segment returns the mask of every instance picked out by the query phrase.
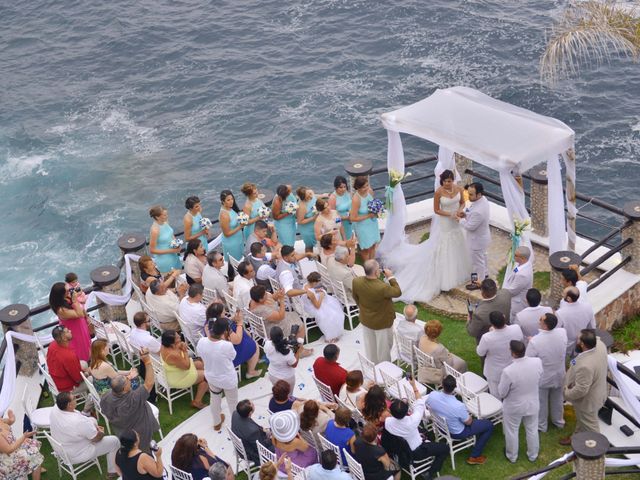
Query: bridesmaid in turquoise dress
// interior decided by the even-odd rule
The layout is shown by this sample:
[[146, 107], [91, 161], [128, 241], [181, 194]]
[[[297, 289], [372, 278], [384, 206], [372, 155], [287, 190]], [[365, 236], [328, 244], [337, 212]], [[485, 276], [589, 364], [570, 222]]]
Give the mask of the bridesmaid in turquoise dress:
[[240, 211], [238, 207], [234, 196], [230, 190], [223, 190], [220, 195], [222, 205], [219, 216], [219, 219], [222, 232], [222, 243], [225, 262], [228, 261], [228, 256], [231, 255], [237, 260], [243, 259], [244, 239], [242, 231], [244, 225], [240, 224], [238, 214]]
[[377, 246], [381, 238], [379, 229], [377, 216], [368, 212], [367, 203], [373, 199], [373, 192], [366, 177], [357, 177], [354, 181], [354, 188], [355, 192], [352, 199], [352, 205], [350, 213], [350, 218], [357, 237], [361, 255], [363, 261], [370, 259], [374, 259]]
[[351, 239], [353, 232], [353, 226], [349, 220], [352, 203], [352, 198], [348, 191], [348, 186], [346, 178], [342, 176], [337, 176], [334, 180], [334, 185], [335, 191], [329, 196], [329, 208], [337, 211], [341, 218], [345, 236], [345, 240]]
[[243, 230], [245, 241], [253, 233], [256, 222], [262, 219], [258, 214], [258, 210], [262, 207], [266, 206], [263, 201], [258, 198], [259, 192], [255, 183], [245, 182], [241, 188], [241, 192], [247, 197], [247, 199], [243, 208], [243, 212], [248, 215], [249, 221]]
[[315, 221], [318, 215], [316, 211], [314, 214], [313, 208], [316, 203], [316, 196], [310, 188], [302, 186], [298, 188], [296, 192], [300, 202], [296, 216], [297, 218], [298, 230], [305, 244], [305, 251], [309, 252], [313, 251], [313, 247], [316, 245], [316, 241], [314, 227]]
[[168, 223], [168, 214], [166, 209], [162, 206], [156, 205], [150, 209], [149, 213], [154, 222], [151, 228], [150, 233], [149, 248], [158, 269], [161, 274], [171, 273], [174, 269], [181, 270], [182, 266], [179, 256], [180, 248], [171, 248], [171, 243], [175, 238], [173, 229]]
[[195, 196], [189, 196], [185, 202], [185, 208], [188, 210], [183, 219], [184, 227], [184, 239], [186, 243], [194, 239], [199, 239], [206, 252], [208, 251], [208, 229], [201, 228], [200, 223], [202, 216], [202, 209], [199, 197]]
[[281, 185], [276, 189], [277, 194], [274, 198], [272, 206], [272, 213], [274, 220], [276, 231], [281, 244], [293, 247], [295, 243], [296, 225], [296, 214], [290, 214], [285, 211], [285, 205], [289, 202], [298, 203], [294, 194], [293, 196], [291, 185]]

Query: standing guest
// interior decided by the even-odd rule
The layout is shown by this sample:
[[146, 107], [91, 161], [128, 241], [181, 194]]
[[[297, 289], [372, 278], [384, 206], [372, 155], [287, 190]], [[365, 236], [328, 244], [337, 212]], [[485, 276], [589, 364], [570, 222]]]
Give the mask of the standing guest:
[[128, 341], [134, 347], [139, 350], [144, 349], [157, 356], [160, 352], [161, 344], [157, 339], [150, 334], [149, 329], [150, 321], [148, 316], [144, 311], [139, 311], [134, 315], [133, 319], [135, 327], [131, 331]]
[[418, 314], [418, 310], [416, 306], [412, 304], [407, 304], [403, 310], [403, 318], [399, 319], [396, 329], [399, 336], [412, 339], [416, 347], [423, 335], [423, 328], [415, 323]]
[[292, 410], [295, 406], [297, 410], [306, 401], [302, 399], [297, 399], [291, 395], [292, 387], [289, 383], [283, 380], [279, 380], [272, 386], [272, 397], [269, 402], [268, 409], [271, 413], [287, 410]]
[[537, 459], [539, 451], [539, 440], [538, 429], [539, 385], [543, 370], [542, 362], [539, 358], [531, 357], [525, 357], [525, 345], [522, 341], [513, 340], [508, 344], [514, 361], [502, 371], [498, 388], [498, 397], [503, 401], [503, 428], [505, 439], [505, 454], [510, 463], [515, 463], [518, 457], [519, 441], [519, 427], [522, 422], [526, 431], [527, 454], [529, 461], [533, 462]]
[[[579, 302], [589, 303], [588, 296], [588, 285], [586, 281], [580, 279], [579, 269], [579, 265], [570, 265], [569, 268], [563, 269], [561, 272], [561, 280], [563, 288], [574, 287], [578, 288], [580, 295], [578, 299]], [[563, 306], [564, 299], [560, 301], [560, 306]]]
[[147, 304], [152, 308], [156, 315], [155, 317], [163, 331], [168, 329], [175, 330], [180, 330], [180, 326], [177, 320], [177, 315], [180, 302], [180, 298], [184, 295], [185, 288], [180, 290], [180, 297], [174, 292], [166, 287], [165, 284], [155, 279], [150, 285], [145, 297]]
[[253, 286], [255, 286], [255, 269], [250, 261], [243, 261], [239, 263], [237, 268], [238, 274], [234, 279], [233, 284], [233, 288], [234, 298], [237, 300], [239, 308], [248, 308], [251, 299], [250, 296], [250, 291]]
[[228, 320], [223, 317], [210, 322], [208, 328], [208, 337], [201, 338], [196, 346], [197, 354], [203, 359], [205, 370], [205, 375], [210, 391], [210, 405], [212, 412], [215, 431], [219, 431], [225, 419], [225, 415], [221, 413], [222, 395], [224, 391], [229, 411], [233, 411], [237, 405], [238, 385], [238, 378], [233, 362], [236, 356], [236, 352], [232, 344], [229, 340], [230, 328]]
[[33, 480], [40, 480], [42, 471], [42, 465], [44, 458], [40, 451], [40, 442], [34, 439], [35, 431], [26, 432], [16, 439], [12, 431], [11, 427], [15, 422], [15, 416], [12, 410], [8, 408], [7, 413], [7, 419], [0, 417], [0, 478], [7, 479], [21, 479], [31, 475]]
[[563, 391], [565, 372], [565, 361], [566, 347], [568, 342], [566, 332], [563, 328], [557, 327], [557, 317], [551, 313], [546, 313], [539, 318], [539, 333], [529, 341], [526, 351], [526, 356], [541, 358], [543, 370], [539, 385], [539, 405], [538, 430], [546, 432], [550, 409], [551, 422], [558, 428], [563, 428], [565, 423], [563, 416], [564, 411], [563, 404]]
[[307, 277], [307, 282], [303, 287], [307, 294], [302, 297], [302, 303], [305, 311], [310, 317], [315, 318], [316, 322], [324, 337], [326, 342], [333, 343], [337, 342], [344, 332], [344, 318], [345, 316], [342, 305], [336, 297], [328, 295], [326, 291], [321, 288], [322, 279], [320, 273], [316, 272], [311, 272]]
[[527, 306], [526, 299], [526, 294], [533, 284], [533, 266], [530, 260], [531, 250], [525, 246], [521, 246], [516, 248], [514, 255], [516, 265], [511, 275], [505, 280], [503, 288], [510, 293], [511, 297], [510, 314], [510, 318], [512, 322], [515, 318], [516, 314], [523, 310]]
[[334, 253], [333, 258], [328, 261], [326, 265], [330, 276], [334, 280], [339, 281], [343, 283], [347, 298], [350, 303], [355, 304], [352, 292], [354, 278], [366, 276], [362, 266], [355, 264], [355, 249], [350, 249], [344, 246], [337, 246]]
[[175, 283], [175, 281], [181, 273], [181, 270], [175, 269], [163, 276], [158, 270], [152, 257], [144, 255], [138, 260], [141, 281], [139, 286], [143, 294], [146, 292], [151, 282], [155, 280], [159, 280], [165, 284], [168, 288], [172, 288]]
[[342, 449], [346, 450], [351, 454], [353, 454], [353, 447], [356, 437], [354, 431], [349, 427], [352, 413], [350, 409], [345, 407], [339, 407], [335, 410], [334, 419], [328, 421], [324, 434], [325, 438], [330, 442], [337, 446], [342, 455], [342, 461], [345, 466], [347, 461]]
[[225, 262], [230, 255], [237, 260], [243, 259], [244, 239], [242, 231], [244, 224], [241, 224], [238, 217], [239, 209], [234, 196], [230, 190], [223, 190], [220, 195], [220, 200], [222, 204], [219, 216], [219, 220], [222, 233], [222, 243]]
[[155, 452], [155, 458], [149, 452], [143, 451], [140, 446], [140, 435], [135, 431], [130, 429], [123, 432], [119, 437], [121, 446], [116, 455], [116, 460], [117, 470], [123, 480], [151, 480], [163, 478], [164, 468], [162, 462], [162, 449], [158, 448]]
[[512, 363], [513, 358], [509, 349], [509, 342], [512, 340], [523, 341], [522, 331], [518, 325], [507, 325], [505, 316], [500, 312], [496, 311], [490, 313], [491, 330], [483, 335], [476, 350], [479, 357], [485, 357], [484, 364], [483, 373], [489, 385], [489, 390], [492, 395], [498, 396], [498, 386], [501, 374], [504, 369]]
[[332, 410], [338, 406], [334, 403], [322, 403], [315, 400], [306, 400], [302, 406], [291, 407], [295, 411], [300, 415], [300, 430], [310, 431], [315, 435], [320, 433], [324, 433], [328, 422], [334, 418], [334, 414]]
[[264, 350], [266, 357], [269, 362], [268, 371], [269, 380], [274, 384], [279, 380], [285, 380], [292, 388], [296, 385], [295, 374], [295, 368], [298, 364], [302, 349], [302, 347], [298, 347], [295, 352], [290, 349], [283, 331], [279, 326], [272, 326], [269, 332], [270, 339], [265, 341]]
[[333, 183], [335, 191], [330, 194], [328, 204], [329, 208], [336, 211], [340, 215], [342, 226], [344, 230], [343, 240], [352, 238], [353, 230], [350, 220], [350, 214], [352, 201], [350, 193], [348, 191], [348, 184], [346, 179], [342, 176], [336, 176]]
[[51, 411], [50, 422], [50, 433], [53, 439], [60, 443], [62, 450], [68, 454], [72, 464], [82, 463], [96, 458], [102, 455], [106, 455], [108, 474], [107, 478], [114, 479], [118, 477], [115, 461], [116, 453], [120, 446], [120, 440], [114, 435], [105, 435], [104, 427], [98, 425], [95, 417], [87, 417], [76, 410], [76, 400], [70, 392], [62, 392], [56, 397], [55, 404]]
[[194, 480], [203, 480], [208, 474], [209, 468], [216, 463], [222, 463], [226, 466], [228, 465], [219, 458], [209, 449], [207, 441], [203, 438], [199, 438], [192, 433], [186, 433], [179, 438], [176, 442], [171, 453], [171, 458], [172, 466], [190, 474]]
[[365, 352], [366, 357], [375, 364], [385, 361], [390, 361], [390, 354], [393, 344], [393, 325], [395, 318], [395, 312], [393, 304], [393, 298], [399, 297], [402, 293], [400, 288], [392, 272], [388, 269], [383, 270], [388, 283], [379, 279], [381, 271], [377, 261], [372, 259], [364, 262], [365, 277], [359, 277], [353, 280], [353, 296], [360, 310], [360, 323], [362, 327]]
[[174, 230], [168, 223], [168, 213], [166, 209], [159, 205], [155, 205], [148, 212], [155, 222], [151, 225], [149, 240], [149, 250], [153, 257], [157, 267], [161, 274], [166, 274], [172, 272], [172, 270], [181, 270], [182, 266], [179, 257], [180, 247], [174, 248], [170, 245], [175, 239]]
[[373, 191], [370, 186], [367, 177], [360, 177], [354, 179], [354, 188], [355, 192], [352, 198], [352, 203], [349, 220], [351, 221], [357, 237], [361, 256], [364, 261], [375, 258], [375, 254], [377, 245], [380, 241], [380, 233], [377, 216], [373, 213], [369, 213], [368, 206], [368, 202], [373, 200]]
[[341, 240], [347, 240], [340, 215], [336, 210], [330, 208], [327, 200], [320, 198], [316, 201], [315, 207], [318, 213], [314, 226], [314, 232], [316, 240], [319, 241], [322, 236], [329, 233], [333, 234]]
[[[575, 433], [586, 431], [599, 432], [599, 422], [597, 414], [604, 404], [608, 396], [606, 379], [608, 371], [606, 346], [596, 337], [594, 329], [583, 329], [580, 333], [576, 347], [577, 357], [572, 361], [565, 378], [564, 399], [572, 403], [576, 417], [576, 424]], [[570, 445], [571, 437], [560, 439], [561, 445]]]
[[271, 291], [270, 278], [276, 279], [277, 275], [276, 265], [275, 261], [277, 257], [276, 253], [268, 253], [265, 246], [259, 242], [255, 242], [251, 245], [249, 257], [247, 257], [255, 272], [255, 280], [256, 284], [264, 286], [269, 291]]
[[78, 280], [77, 274], [73, 272], [70, 272], [65, 275], [65, 281], [66, 285], [70, 291], [75, 289], [76, 295], [76, 301], [81, 304], [85, 308], [87, 297], [82, 288]]
[[583, 302], [579, 302], [580, 292], [577, 287], [566, 287], [563, 293], [563, 300], [564, 302], [556, 312], [558, 320], [558, 325], [566, 330], [568, 340], [567, 351], [567, 356], [572, 357], [575, 355], [576, 343], [581, 330], [586, 329], [595, 329], [596, 325], [593, 307], [589, 303]]
[[61, 324], [70, 330], [72, 337], [69, 346], [76, 354], [80, 360], [88, 361], [90, 357], [90, 348], [91, 342], [86, 312], [83, 305], [78, 300], [78, 293], [75, 288], [72, 289], [62, 282], [57, 282], [52, 286], [49, 297], [49, 304], [52, 310], [57, 316]]
[[[320, 455], [320, 463], [312, 465], [306, 469], [306, 476], [307, 480], [351, 480], [352, 477], [338, 466], [338, 457], [333, 450], [324, 450]], [[345, 460], [343, 464], [347, 464]]]
[[263, 428], [256, 423], [251, 417], [255, 410], [254, 404], [250, 400], [246, 399], [240, 401], [232, 415], [231, 426], [232, 431], [243, 443], [248, 459], [256, 464], [260, 463], [256, 442], [258, 442], [270, 451], [274, 452], [275, 450], [270, 438]]
[[[304, 468], [317, 462], [317, 454], [314, 448], [309, 445], [299, 434], [300, 426], [300, 420], [298, 414], [290, 410], [278, 412], [270, 416], [269, 423], [272, 435], [272, 440], [275, 447], [276, 455], [279, 457], [284, 454], [294, 463], [300, 467]], [[284, 467], [280, 467], [280, 472], [285, 473]]]
[[298, 204], [295, 195], [293, 195], [291, 185], [279, 185], [276, 190], [276, 194], [272, 204], [272, 215], [275, 222], [275, 226], [279, 241], [283, 245], [287, 245], [293, 247], [295, 243], [296, 225], [296, 212], [290, 213], [286, 211], [287, 204], [292, 203], [297, 206]]
[[191, 402], [191, 406], [198, 409], [205, 408], [206, 405], [202, 402], [203, 398], [209, 387], [205, 379], [204, 366], [201, 360], [194, 360], [189, 357], [186, 344], [174, 330], [167, 330], [162, 333], [161, 341], [162, 345], [160, 353], [164, 370], [169, 387], [179, 389], [190, 388], [197, 384], [195, 399]]
[[179, 302], [178, 313], [184, 324], [186, 331], [182, 333], [193, 343], [198, 343], [194, 341], [204, 334], [204, 328], [206, 321], [206, 308], [202, 301], [204, 288], [202, 284], [198, 283], [190, 285], [186, 296]]
[[550, 307], [540, 305], [541, 299], [542, 297], [540, 291], [534, 288], [530, 288], [526, 293], [526, 301], [528, 306], [516, 314], [514, 323], [521, 327], [525, 340], [525, 344], [528, 344], [529, 338], [538, 334], [540, 318], [544, 315], [553, 313], [553, 311]]
[[206, 251], [200, 239], [196, 238], [188, 242], [183, 258], [184, 262], [184, 269], [187, 281], [189, 285], [196, 283], [201, 284], [203, 271], [206, 263]]
[[263, 220], [259, 213], [259, 209], [266, 206], [263, 201], [259, 197], [259, 192], [256, 184], [248, 182], [246, 182], [241, 186], [241, 191], [247, 198], [242, 210], [248, 216], [249, 220], [243, 231], [244, 236], [246, 241], [253, 233], [256, 223]]
[[489, 318], [491, 312], [496, 311], [501, 312], [508, 320], [510, 317], [511, 296], [509, 292], [503, 289], [498, 290], [497, 285], [494, 280], [487, 278], [481, 282], [480, 291], [481, 289], [482, 300], [476, 304], [474, 309], [467, 322], [466, 328], [470, 336], [476, 338], [476, 343], [480, 343], [480, 338], [488, 331], [491, 325]]
[[340, 351], [339, 347], [334, 344], [327, 344], [323, 350], [323, 356], [316, 359], [313, 365], [313, 372], [316, 378], [330, 387], [334, 395], [338, 395], [346, 380], [347, 372], [338, 362]]
[[355, 458], [361, 465], [363, 470], [365, 480], [386, 480], [393, 476], [393, 480], [400, 480], [401, 476], [401, 472], [397, 470], [392, 470], [394, 464], [385, 450], [385, 449], [378, 445], [377, 438], [378, 429], [373, 423], [368, 423], [363, 427], [362, 434], [355, 440], [353, 449]]
[[274, 225], [270, 224], [263, 220], [259, 219], [254, 225], [254, 229], [252, 233], [248, 235], [245, 244], [245, 249], [244, 251], [245, 257], [249, 255], [252, 244], [257, 242], [263, 245], [269, 253], [274, 252], [279, 250], [281, 246], [278, 241], [278, 237]]
[[437, 320], [430, 320], [425, 323], [424, 331], [425, 335], [422, 336], [419, 343], [419, 349], [433, 358], [436, 368], [441, 369], [443, 376], [446, 374], [444, 367], [445, 362], [459, 372], [463, 373], [467, 371], [467, 364], [465, 360], [456, 355], [449, 352], [447, 348], [438, 341], [443, 328], [441, 322]]
[[129, 370], [123, 371], [116, 370], [107, 360], [107, 356], [109, 353], [109, 342], [105, 339], [97, 339], [93, 341], [91, 348], [91, 357], [89, 365], [89, 371], [98, 395], [102, 395], [110, 390], [111, 379], [118, 375], [125, 375], [132, 383], [132, 389], [138, 388], [140, 383], [138, 375], [138, 370], [134, 367]]
[[185, 202], [185, 207], [187, 211], [183, 218], [184, 232], [184, 238], [186, 242], [196, 239], [199, 239], [206, 255], [208, 248], [208, 239], [209, 229], [201, 227], [202, 213], [202, 207], [199, 197], [195, 196], [189, 196]]
[[224, 263], [224, 256], [219, 252], [214, 250], [207, 254], [207, 265], [204, 266], [202, 277], [202, 283], [204, 287], [210, 290], [215, 291], [220, 299], [224, 298], [223, 293], [231, 293], [228, 279], [226, 275], [223, 271]]
[[140, 358], [145, 367], [145, 375], [143, 387], [133, 390], [129, 379], [122, 375], [116, 376], [111, 383], [111, 391], [102, 396], [100, 404], [102, 412], [109, 420], [111, 425], [116, 433], [123, 433], [129, 430], [135, 430], [138, 435], [138, 444], [141, 451], [150, 452], [150, 443], [154, 432], [160, 429], [158, 421], [155, 417], [148, 401], [149, 393], [153, 390], [155, 378], [148, 350], [141, 350]]
[[[489, 225], [490, 215], [490, 206], [488, 201], [484, 195], [484, 188], [482, 184], [478, 182], [474, 182], [468, 186], [467, 190], [471, 206], [463, 212], [459, 214], [460, 220], [460, 224], [467, 232], [467, 242], [469, 250], [471, 254], [472, 272], [476, 274], [479, 282], [488, 277], [489, 273], [487, 251], [488, 247], [491, 242], [491, 237]], [[474, 290], [478, 288], [477, 283], [471, 282], [466, 288], [470, 290]]]
[[470, 456], [466, 462], [471, 465], [484, 464], [487, 459], [482, 453], [490, 437], [494, 427], [490, 420], [484, 419], [474, 419], [469, 413], [465, 404], [455, 397], [455, 392], [457, 385], [455, 378], [448, 374], [442, 381], [442, 391], [433, 391], [427, 398], [426, 402], [432, 412], [440, 416], [446, 421], [452, 438], [457, 439], [465, 439], [473, 435], [477, 438], [472, 450]]
[[311, 252], [316, 244], [314, 225], [319, 213], [315, 210], [316, 198], [314, 191], [307, 187], [302, 186], [297, 189], [296, 193], [299, 199], [299, 208], [296, 213], [296, 218], [299, 232], [305, 245], [305, 251]]
[[367, 389], [364, 385], [364, 378], [361, 370], [352, 370], [347, 373], [345, 383], [341, 388], [338, 397], [352, 409], [357, 409], [359, 404], [362, 404], [363, 400], [361, 398], [367, 393]]

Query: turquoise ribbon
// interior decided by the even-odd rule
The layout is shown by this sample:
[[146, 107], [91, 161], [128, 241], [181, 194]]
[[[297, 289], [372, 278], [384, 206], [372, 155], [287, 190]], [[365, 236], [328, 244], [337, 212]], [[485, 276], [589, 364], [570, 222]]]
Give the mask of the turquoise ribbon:
[[393, 187], [389, 185], [388, 184], [385, 188], [385, 206], [388, 211], [392, 211], [393, 194], [394, 192], [395, 187]]
[[520, 244], [521, 236], [514, 233], [511, 233], [511, 239], [512, 243], [510, 252], [509, 253], [509, 261], [512, 266], [515, 262], [515, 252], [517, 248], [518, 248]]

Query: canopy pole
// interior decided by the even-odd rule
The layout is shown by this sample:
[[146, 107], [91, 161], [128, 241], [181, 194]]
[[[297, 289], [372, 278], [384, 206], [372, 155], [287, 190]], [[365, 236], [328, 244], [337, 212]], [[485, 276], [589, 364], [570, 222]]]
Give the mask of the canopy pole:
[[472, 183], [473, 177], [469, 174], [465, 173], [467, 169], [472, 170], [472, 160], [455, 152], [454, 156], [456, 169], [461, 178], [460, 182], [460, 186], [464, 187], [466, 185]]
[[566, 190], [567, 212], [567, 220], [568, 250], [575, 252], [576, 240], [576, 215], [577, 211], [576, 204], [576, 174], [575, 153], [574, 148], [571, 148], [566, 151], [565, 159], [566, 173]]

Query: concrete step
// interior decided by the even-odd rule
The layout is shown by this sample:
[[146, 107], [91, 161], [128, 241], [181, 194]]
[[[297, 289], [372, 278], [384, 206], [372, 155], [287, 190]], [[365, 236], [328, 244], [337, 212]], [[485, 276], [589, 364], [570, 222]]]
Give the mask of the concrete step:
[[460, 320], [466, 321], [468, 315], [467, 308], [466, 299], [451, 294], [451, 292], [443, 292], [425, 304], [422, 304], [425, 308], [434, 313]]

